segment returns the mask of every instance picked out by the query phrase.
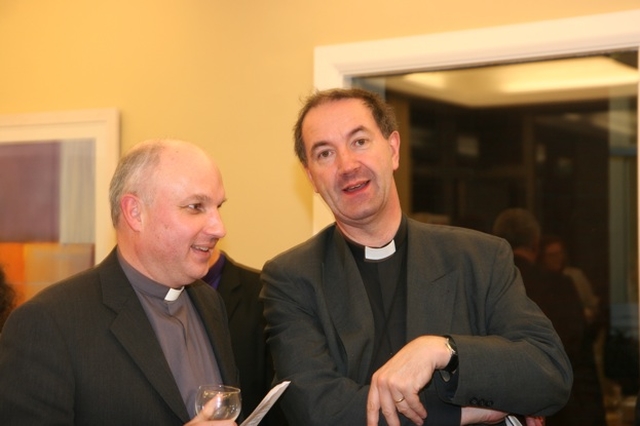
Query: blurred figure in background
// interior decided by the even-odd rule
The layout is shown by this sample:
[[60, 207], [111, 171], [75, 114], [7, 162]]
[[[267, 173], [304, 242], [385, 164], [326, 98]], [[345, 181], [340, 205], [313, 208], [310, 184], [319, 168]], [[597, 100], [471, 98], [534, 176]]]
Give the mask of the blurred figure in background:
[[583, 305], [585, 317], [589, 325], [595, 322], [599, 313], [599, 299], [595, 294], [591, 283], [587, 277], [581, 269], [569, 265], [566, 245], [563, 239], [554, 235], [548, 235], [541, 238], [539, 254], [539, 262], [542, 267], [550, 271], [563, 274], [570, 277]]
[[570, 399], [564, 408], [552, 416], [547, 417], [547, 426], [601, 426], [606, 424], [604, 403], [592, 348], [592, 341], [583, 312], [581, 301], [569, 277], [557, 272], [546, 270], [536, 263], [539, 252], [541, 233], [541, 228], [533, 214], [523, 208], [509, 208], [500, 213], [494, 222], [493, 233], [507, 240], [512, 247], [514, 255], [514, 261], [520, 272], [528, 295], [542, 310], [552, 322], [564, 345], [565, 350], [571, 362], [574, 374], [574, 380]]

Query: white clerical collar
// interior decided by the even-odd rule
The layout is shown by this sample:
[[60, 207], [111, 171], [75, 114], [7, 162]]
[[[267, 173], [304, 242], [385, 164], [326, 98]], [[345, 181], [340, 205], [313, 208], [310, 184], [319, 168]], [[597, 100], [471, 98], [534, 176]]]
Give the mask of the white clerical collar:
[[170, 288], [165, 297], [164, 300], [168, 302], [173, 302], [178, 299], [178, 298], [184, 289], [185, 287], [183, 286], [178, 289], [172, 288]]
[[365, 246], [365, 260], [379, 261], [388, 258], [396, 252], [395, 240], [391, 240], [388, 244], [380, 248], [376, 248]]

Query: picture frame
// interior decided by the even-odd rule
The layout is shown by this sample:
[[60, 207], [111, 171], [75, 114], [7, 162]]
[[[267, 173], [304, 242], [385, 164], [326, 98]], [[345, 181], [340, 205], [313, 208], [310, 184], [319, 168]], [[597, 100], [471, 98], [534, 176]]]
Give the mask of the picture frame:
[[[15, 284], [24, 301], [49, 284], [102, 261], [115, 246], [115, 231], [112, 225], [108, 194], [109, 184], [120, 155], [120, 131], [119, 112], [114, 108], [0, 115], [0, 161], [4, 151], [4, 170], [0, 169], [0, 184], [6, 188], [0, 192], [4, 221], [0, 216], [0, 242], [9, 246], [8, 252], [0, 250], [0, 265], [4, 268], [9, 282]], [[43, 250], [22, 256], [20, 244], [11, 234], [16, 232], [14, 223], [23, 221], [24, 235], [53, 216], [54, 240], [45, 235], [45, 243], [64, 248], [56, 252], [49, 248], [46, 262], [42, 262]], [[37, 205], [33, 217], [25, 220], [26, 211], [25, 206], [34, 199], [48, 197], [31, 195], [55, 180], [48, 204]], [[81, 262], [77, 261], [78, 255], [68, 251], [79, 240], [85, 247]], [[28, 235], [23, 239], [31, 244], [43, 244], [38, 236]], [[41, 256], [30, 265], [19, 257]], [[25, 152], [36, 152], [33, 161]], [[55, 158], [48, 161], [46, 156], [51, 152]], [[34, 183], [33, 179], [46, 179], [41, 183]], [[80, 237], [77, 230], [64, 228], [82, 228]], [[37, 282], [29, 289], [29, 280]], [[35, 160], [33, 169], [28, 165]], [[6, 214], [14, 214], [8, 220]], [[18, 244], [17, 250], [10, 244]]]

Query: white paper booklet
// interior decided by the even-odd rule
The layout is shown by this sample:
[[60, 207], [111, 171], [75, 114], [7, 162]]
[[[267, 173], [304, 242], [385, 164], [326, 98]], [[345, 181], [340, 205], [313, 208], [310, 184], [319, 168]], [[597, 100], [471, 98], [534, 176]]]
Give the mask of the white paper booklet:
[[257, 426], [291, 382], [289, 381], [284, 381], [273, 387], [256, 408], [245, 420], [240, 426]]
[[506, 425], [509, 426], [522, 426], [522, 423], [514, 416], [509, 415], [509, 416], [506, 417]]

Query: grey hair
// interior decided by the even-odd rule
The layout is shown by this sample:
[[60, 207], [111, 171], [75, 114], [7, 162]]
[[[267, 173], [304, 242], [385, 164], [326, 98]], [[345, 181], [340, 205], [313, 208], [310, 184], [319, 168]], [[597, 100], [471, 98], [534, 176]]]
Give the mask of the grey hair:
[[167, 141], [163, 140], [150, 140], [138, 144], [120, 159], [110, 183], [109, 194], [111, 217], [113, 225], [117, 226], [122, 212], [120, 204], [123, 195], [130, 193], [135, 194], [140, 197], [146, 202], [151, 202], [151, 194], [145, 190], [146, 183], [154, 169], [159, 164], [161, 154], [167, 145]]

